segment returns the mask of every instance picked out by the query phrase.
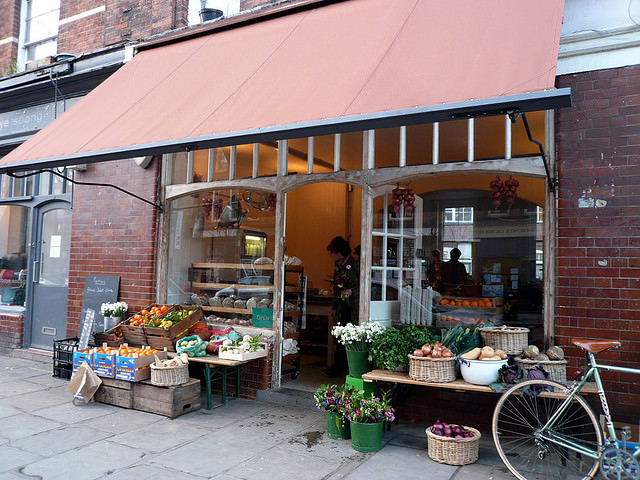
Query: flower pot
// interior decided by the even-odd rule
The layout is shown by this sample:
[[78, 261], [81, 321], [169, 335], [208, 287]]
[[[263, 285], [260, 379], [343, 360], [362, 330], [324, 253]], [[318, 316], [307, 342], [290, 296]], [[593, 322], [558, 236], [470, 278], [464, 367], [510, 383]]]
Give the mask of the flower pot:
[[352, 447], [355, 450], [361, 452], [375, 452], [380, 450], [382, 445], [383, 422], [373, 423], [359, 423], [351, 421], [350, 423]]
[[355, 378], [362, 378], [362, 374], [369, 372], [371, 369], [371, 364], [368, 359], [369, 353], [368, 351], [351, 351], [347, 350], [346, 352], [349, 370], [349, 375]]
[[121, 317], [111, 317], [105, 316], [104, 319], [104, 331], [106, 331], [114, 327], [121, 319]]
[[349, 422], [343, 415], [332, 412], [326, 411], [326, 415], [327, 431], [329, 438], [334, 439], [350, 439], [350, 426]]

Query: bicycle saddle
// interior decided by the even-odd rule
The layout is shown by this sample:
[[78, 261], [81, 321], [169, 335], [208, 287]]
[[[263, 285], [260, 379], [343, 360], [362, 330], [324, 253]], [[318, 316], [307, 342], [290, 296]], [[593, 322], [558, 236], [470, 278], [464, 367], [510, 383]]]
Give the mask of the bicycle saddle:
[[598, 353], [606, 350], [612, 348], [617, 348], [621, 346], [621, 342], [617, 341], [605, 340], [599, 340], [577, 339], [572, 339], [571, 342], [572, 344], [585, 350], [594, 353]]

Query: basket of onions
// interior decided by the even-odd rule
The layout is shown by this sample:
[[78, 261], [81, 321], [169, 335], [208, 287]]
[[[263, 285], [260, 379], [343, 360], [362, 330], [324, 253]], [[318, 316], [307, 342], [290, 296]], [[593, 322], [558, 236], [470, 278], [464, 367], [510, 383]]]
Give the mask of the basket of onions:
[[428, 453], [431, 459], [440, 463], [452, 465], [464, 465], [472, 463], [478, 460], [479, 442], [481, 435], [479, 431], [471, 427], [445, 423], [438, 420], [430, 427], [426, 428], [426, 433], [428, 445]]
[[434, 344], [424, 344], [421, 349], [416, 349], [413, 354], [409, 354], [409, 376], [412, 380], [438, 383], [446, 383], [456, 380], [456, 362], [455, 357], [450, 349], [444, 346], [439, 341]]

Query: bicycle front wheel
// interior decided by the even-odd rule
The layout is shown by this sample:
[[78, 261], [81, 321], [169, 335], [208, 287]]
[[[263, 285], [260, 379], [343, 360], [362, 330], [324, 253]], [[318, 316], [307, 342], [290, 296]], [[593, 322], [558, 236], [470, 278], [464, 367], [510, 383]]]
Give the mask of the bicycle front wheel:
[[[506, 466], [520, 480], [546, 479], [590, 479], [597, 471], [599, 465], [597, 455], [603, 442], [601, 430], [595, 415], [584, 399], [580, 395], [575, 395], [567, 407], [547, 429], [541, 429], [559, 408], [567, 397], [568, 388], [556, 382], [548, 380], [527, 380], [508, 389], [500, 398], [495, 408], [492, 423], [493, 437], [499, 455]], [[569, 445], [581, 446], [584, 451], [578, 452]], [[590, 455], [583, 452], [590, 451]]]

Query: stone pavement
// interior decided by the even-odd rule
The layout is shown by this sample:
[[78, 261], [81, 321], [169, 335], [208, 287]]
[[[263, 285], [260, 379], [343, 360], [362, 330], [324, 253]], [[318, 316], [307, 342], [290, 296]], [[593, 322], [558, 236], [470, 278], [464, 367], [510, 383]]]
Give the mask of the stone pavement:
[[479, 459], [475, 464], [459, 467], [436, 463], [428, 457], [423, 426], [395, 425], [384, 434], [383, 447], [379, 452], [364, 454], [352, 449], [349, 441], [328, 439], [323, 412], [314, 409], [241, 399], [231, 401], [217, 408], [188, 413], [173, 420], [157, 415], [93, 402], [85, 405], [73, 406], [71, 393], [64, 391], [68, 381], [53, 377], [50, 357], [39, 360], [0, 355], [0, 479], [42, 479], [89, 480], [107, 478], [114, 480], [183, 480], [213, 479], [220, 480], [300, 479], [305, 480], [367, 480], [422, 477], [431, 480], [500, 480], [513, 478], [501, 463], [489, 438], [482, 438]]

